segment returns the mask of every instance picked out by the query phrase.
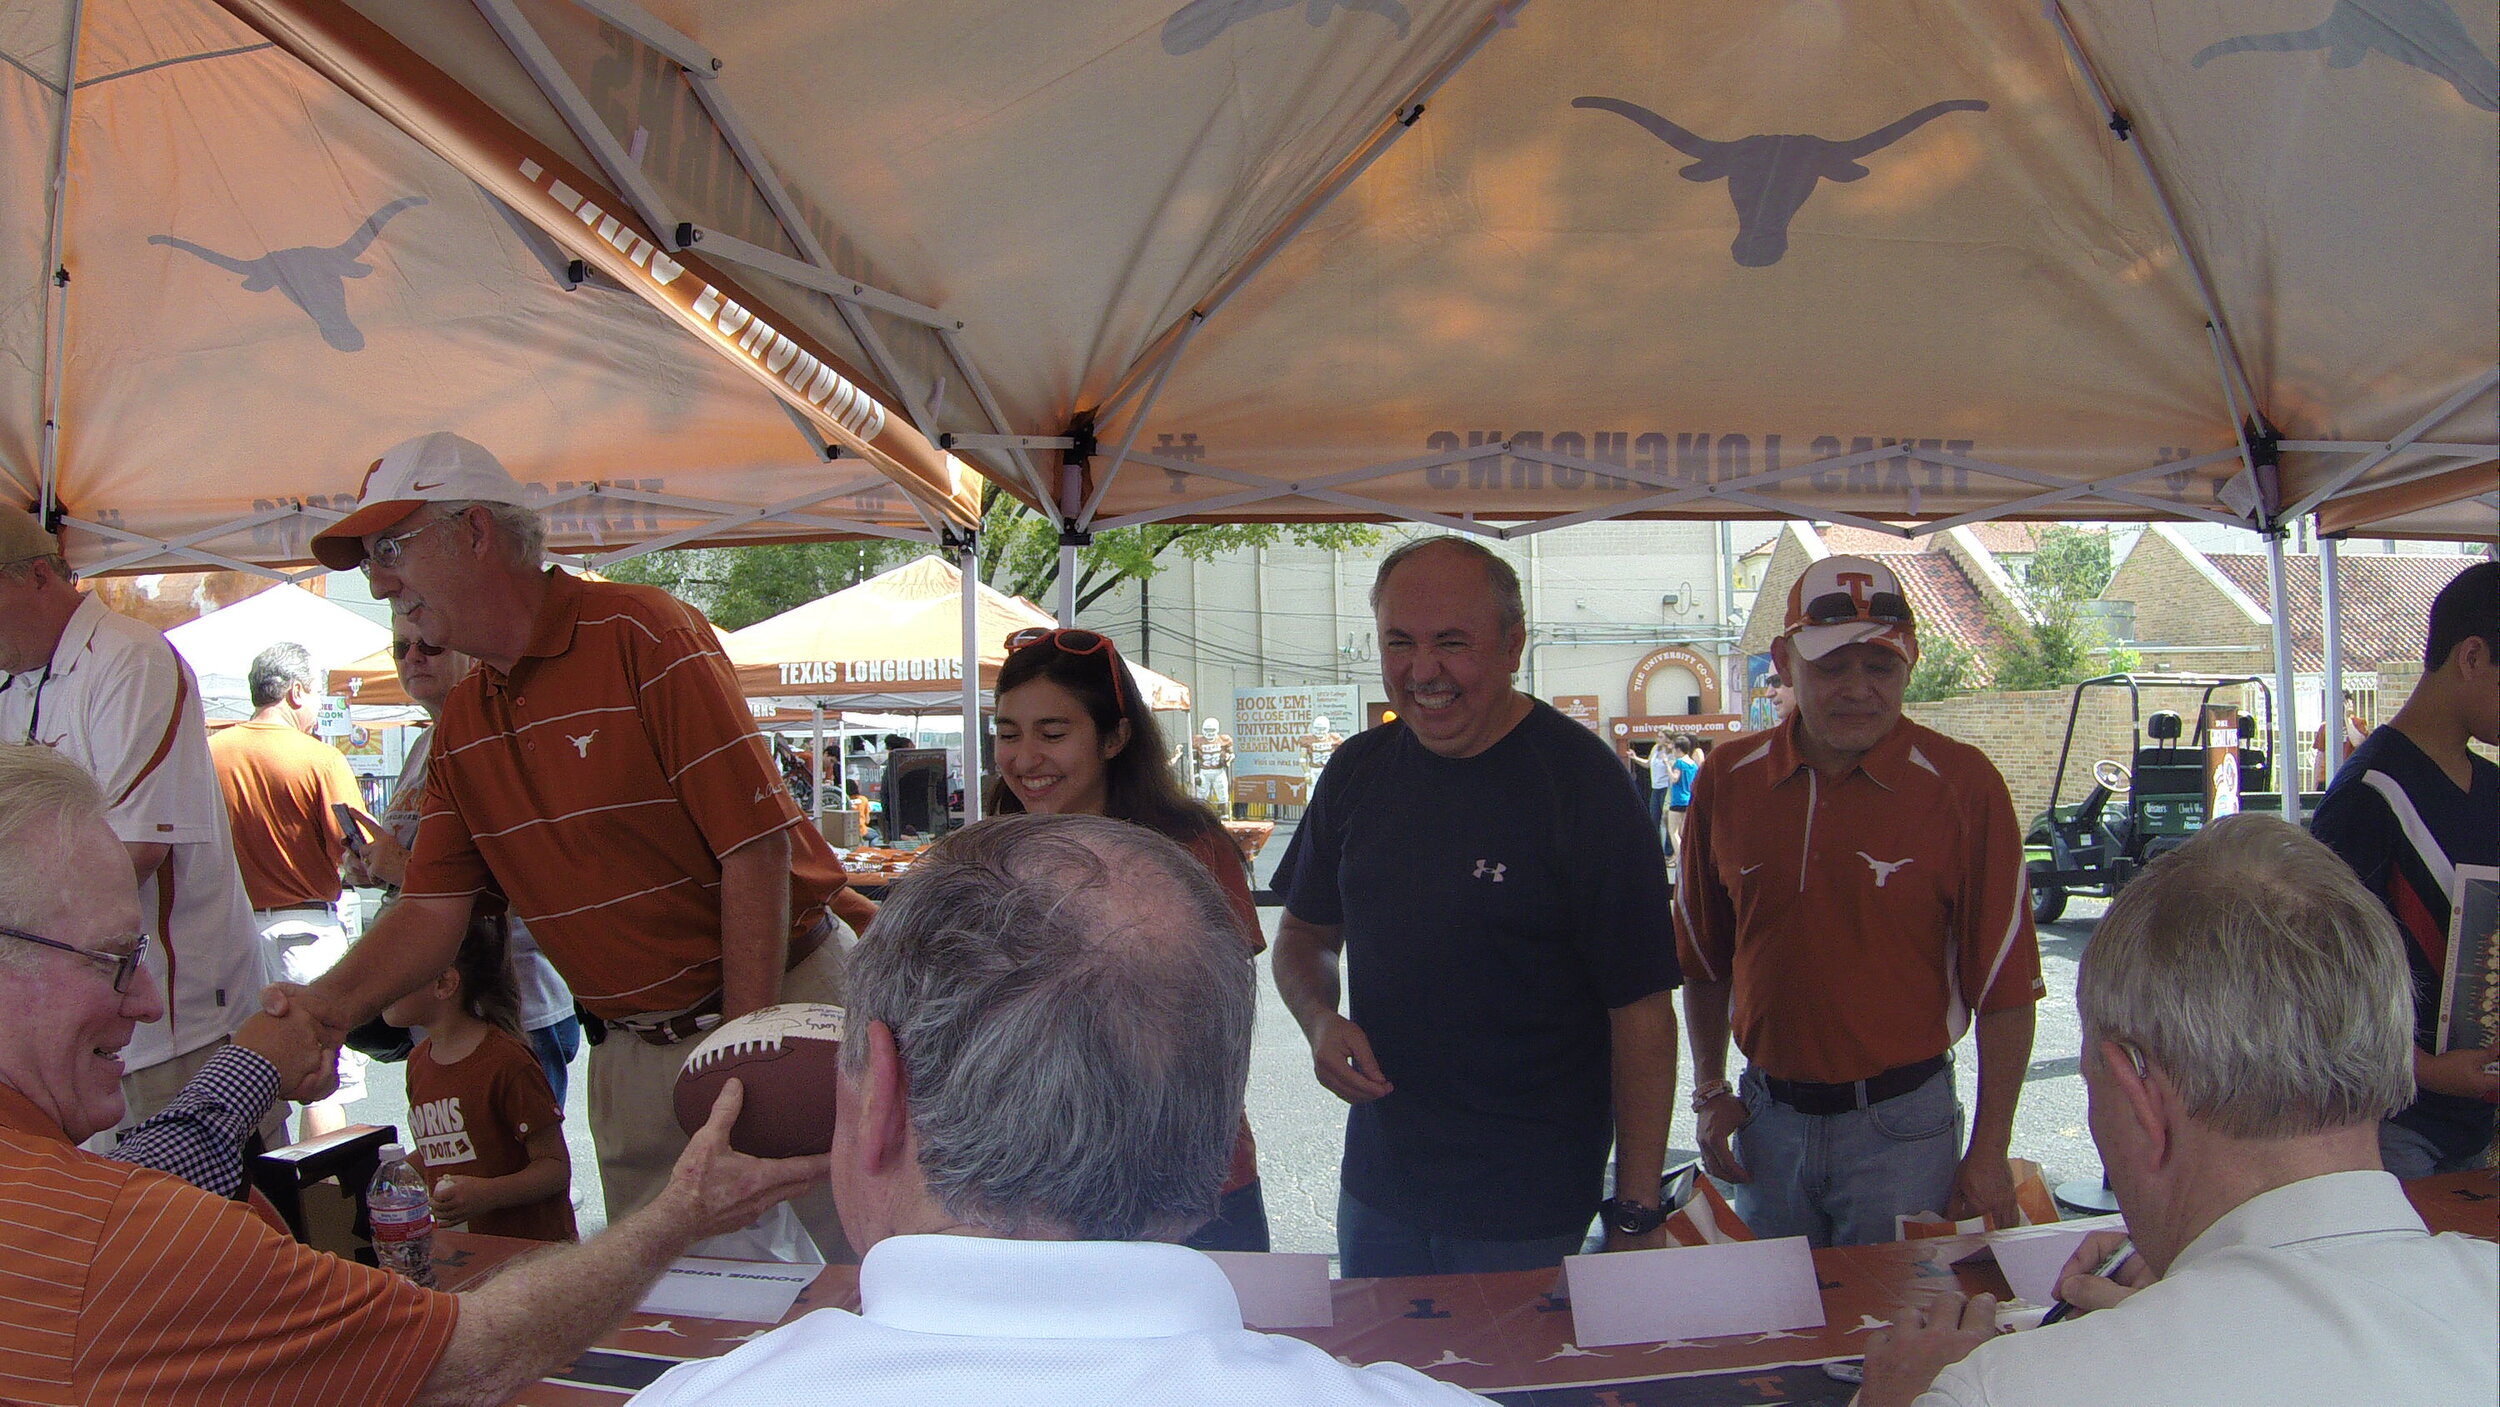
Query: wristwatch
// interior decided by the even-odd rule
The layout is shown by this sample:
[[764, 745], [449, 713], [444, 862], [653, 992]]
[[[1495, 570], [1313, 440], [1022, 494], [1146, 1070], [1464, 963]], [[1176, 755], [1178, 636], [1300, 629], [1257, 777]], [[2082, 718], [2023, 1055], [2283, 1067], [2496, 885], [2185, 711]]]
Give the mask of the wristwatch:
[[1695, 1087], [1690, 1096], [1690, 1107], [1694, 1113], [1702, 1113], [1711, 1101], [1734, 1092], [1730, 1082], [1722, 1078], [1706, 1082]]
[[1610, 1198], [1601, 1203], [1601, 1215], [1609, 1230], [1627, 1236], [1640, 1236], [1655, 1230], [1665, 1221], [1669, 1212], [1662, 1206], [1647, 1206], [1619, 1198]]

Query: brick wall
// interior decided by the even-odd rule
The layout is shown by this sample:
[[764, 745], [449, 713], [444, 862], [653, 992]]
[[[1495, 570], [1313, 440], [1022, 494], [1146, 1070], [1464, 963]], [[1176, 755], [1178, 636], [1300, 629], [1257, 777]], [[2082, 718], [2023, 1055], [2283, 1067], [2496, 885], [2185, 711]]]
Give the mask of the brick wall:
[[[1925, 726], [1981, 749], [2004, 776], [2018, 816], [2025, 826], [2047, 806], [2073, 697], [2072, 689], [1982, 694], [1905, 706], [1905, 714]], [[2100, 758], [2129, 763], [2133, 746], [2128, 694], [2120, 687], [2089, 690], [2076, 719], [2074, 746], [2060, 803], [2077, 802], [2091, 786], [2090, 766]], [[2142, 698], [2145, 715], [2165, 708], [2182, 714], [2183, 737], [2192, 737], [2197, 690], [2148, 686]], [[2233, 697], [2228, 691], [2217, 695], [2217, 703]]]
[[2187, 557], [2171, 534], [2156, 528], [2144, 532], [2101, 594], [2105, 600], [2130, 602], [2134, 605], [2136, 645], [2148, 670], [2158, 663], [2180, 673], [2259, 674], [2271, 671], [2272, 629], [2260, 619], [2254, 619]]

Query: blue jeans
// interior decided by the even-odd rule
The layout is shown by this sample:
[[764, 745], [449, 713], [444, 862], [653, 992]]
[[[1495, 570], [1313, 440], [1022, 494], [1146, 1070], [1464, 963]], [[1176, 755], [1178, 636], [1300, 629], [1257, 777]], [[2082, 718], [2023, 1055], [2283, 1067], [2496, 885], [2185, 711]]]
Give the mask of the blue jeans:
[[1242, 1187], [1221, 1195], [1215, 1216], [1185, 1240], [1184, 1244], [1194, 1249], [1213, 1251], [1267, 1252], [1271, 1250], [1270, 1230], [1260, 1182], [1253, 1180]]
[[2378, 1130], [2378, 1142], [2382, 1165], [2387, 1172], [2400, 1179], [2410, 1179], [2466, 1170], [2474, 1165], [2473, 1158], [2445, 1159], [2437, 1145], [2421, 1133], [2390, 1121], [2381, 1121]]
[[556, 1023], [528, 1032], [528, 1040], [547, 1076], [559, 1109], [563, 1108], [568, 1088], [568, 1064], [581, 1047], [582, 1033], [578, 1016], [568, 1016]]
[[1748, 1067], [1738, 1087], [1753, 1119], [1733, 1137], [1735, 1156], [1753, 1180], [1731, 1188], [1732, 1206], [1759, 1238], [1804, 1235], [1815, 1247], [1887, 1242], [1896, 1239], [1895, 1216], [1924, 1211], [1943, 1214], [1951, 1194], [1962, 1146], [1962, 1113], [1950, 1063], [1919, 1088], [1864, 1109], [1829, 1115], [1806, 1115], [1769, 1097], [1762, 1075]]
[[1341, 1278], [1455, 1274], [1537, 1269], [1559, 1266], [1565, 1256], [1578, 1253], [1587, 1239], [1587, 1227], [1564, 1235], [1524, 1241], [1475, 1240], [1437, 1234], [1397, 1219], [1359, 1202], [1341, 1189], [1337, 1217]]

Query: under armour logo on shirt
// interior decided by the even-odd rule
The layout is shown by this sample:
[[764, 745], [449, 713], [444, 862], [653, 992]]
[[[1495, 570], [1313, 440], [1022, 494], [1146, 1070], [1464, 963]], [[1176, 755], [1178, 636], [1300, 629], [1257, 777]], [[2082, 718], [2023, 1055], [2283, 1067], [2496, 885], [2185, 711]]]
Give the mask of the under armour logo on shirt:
[[590, 733], [578, 736], [566, 735], [569, 742], [576, 748], [578, 756], [586, 758], [588, 748], [596, 736], [598, 730], [594, 729]]
[[1875, 887], [1882, 889], [1894, 873], [1913, 862], [1915, 857], [1910, 857], [1897, 861], [1882, 861], [1861, 850], [1856, 853], [1868, 863], [1875, 876]]
[[1489, 879], [1496, 883], [1503, 883], [1508, 865], [1479, 859], [1475, 864], [1472, 876], [1481, 879]]

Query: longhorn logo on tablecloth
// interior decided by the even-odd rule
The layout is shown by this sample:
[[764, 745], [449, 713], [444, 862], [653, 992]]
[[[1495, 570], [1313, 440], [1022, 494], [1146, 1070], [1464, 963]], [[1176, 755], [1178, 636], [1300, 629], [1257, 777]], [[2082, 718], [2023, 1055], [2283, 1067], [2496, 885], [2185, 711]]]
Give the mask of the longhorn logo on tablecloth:
[[1871, 174], [1861, 160], [1890, 146], [1937, 117], [1956, 111], [1987, 111], [1988, 103], [1970, 99], [1936, 102], [1853, 140], [1841, 141], [1801, 134], [1758, 134], [1727, 141], [1709, 140], [1638, 104], [1613, 98], [1585, 96], [1573, 99], [1573, 106], [1615, 112], [1639, 125], [1695, 161], [1678, 173], [1686, 180], [1700, 183], [1726, 178], [1740, 227], [1730, 249], [1736, 263], [1749, 268], [1776, 264], [1787, 250], [1789, 222], [1823, 180], [1854, 182]]
[[2467, 102], [2486, 111], [2500, 112], [2500, 66], [2484, 54], [2451, 7], [2441, 0], [2373, 0], [2366, 7], [2351, 0], [2337, 0], [2325, 19], [2310, 29], [2241, 35], [2209, 44], [2191, 59], [2191, 67], [2201, 68], [2215, 57], [2242, 52], [2326, 51], [2328, 67], [2340, 69], [2355, 67], [2374, 51], [2445, 81]]
[[150, 235], [147, 243], [179, 249], [242, 278], [244, 292], [260, 292], [278, 289], [312, 320], [329, 346], [343, 352], [357, 352], [365, 347], [365, 336], [349, 316], [344, 280], [368, 276], [373, 268], [360, 259], [392, 218], [406, 208], [429, 203], [425, 198], [411, 195], [382, 206], [345, 241], [335, 246], [304, 246], [275, 250], [253, 259], [236, 258], [172, 235]]
[[[1185, 55], [1207, 45], [1233, 25], [1269, 13], [1306, 4], [1304, 0], [1194, 0], [1167, 19], [1162, 31], [1162, 45], [1170, 55]], [[1411, 16], [1401, 0], [1307, 0], [1305, 20], [1314, 29], [1324, 24], [1340, 8], [1379, 15], [1394, 24], [1399, 38], [1406, 38]]]

